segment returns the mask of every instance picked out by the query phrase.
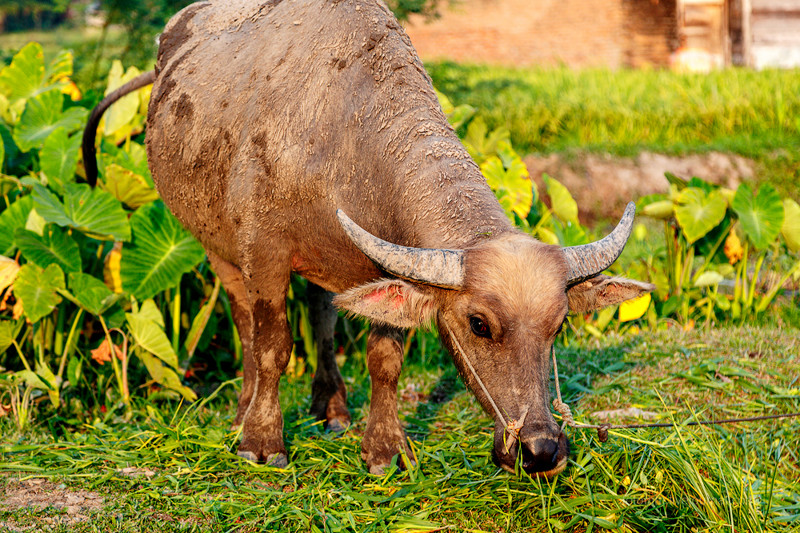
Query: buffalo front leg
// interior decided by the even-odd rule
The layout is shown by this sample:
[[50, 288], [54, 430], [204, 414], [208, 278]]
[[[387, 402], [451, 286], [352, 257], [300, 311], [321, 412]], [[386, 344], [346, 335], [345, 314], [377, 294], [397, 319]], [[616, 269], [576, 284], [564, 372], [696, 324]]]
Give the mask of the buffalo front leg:
[[233, 426], [236, 427], [240, 426], [252, 398], [256, 380], [256, 366], [253, 354], [253, 338], [252, 309], [249, 302], [248, 292], [244, 284], [242, 272], [238, 267], [224, 260], [209, 250], [207, 254], [215, 272], [220, 279], [230, 302], [232, 318], [237, 329], [242, 346], [243, 364], [243, 382]]
[[346, 388], [335, 359], [334, 344], [334, 331], [339, 312], [332, 304], [333, 294], [309, 282], [306, 291], [309, 304], [310, 317], [317, 348], [317, 367], [312, 384], [312, 403], [310, 412], [318, 420], [323, 420], [327, 429], [337, 432], [343, 431], [350, 425], [350, 416], [347, 409], [346, 396]]
[[289, 277], [288, 271], [285, 277], [252, 276], [261, 283], [254, 283], [245, 278], [252, 315], [253, 360], [255, 369], [255, 380], [253, 394], [243, 418], [242, 438], [237, 455], [254, 462], [264, 462], [281, 468], [289, 464], [283, 440], [283, 420], [278, 397], [278, 386], [280, 377], [289, 362], [293, 341], [286, 315], [286, 299]]
[[393, 327], [373, 325], [368, 338], [367, 349], [367, 364], [371, 379], [372, 395], [366, 430], [362, 442], [362, 459], [367, 463], [370, 473], [380, 475], [391, 462], [393, 457], [403, 450], [410, 459], [414, 459], [407, 444], [405, 434], [399, 419], [397, 406], [398, 382], [403, 359], [402, 331]]

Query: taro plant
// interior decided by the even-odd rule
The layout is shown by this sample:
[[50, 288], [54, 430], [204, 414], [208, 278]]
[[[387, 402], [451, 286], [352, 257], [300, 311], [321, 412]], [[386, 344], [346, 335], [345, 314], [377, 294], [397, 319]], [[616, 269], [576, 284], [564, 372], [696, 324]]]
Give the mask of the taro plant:
[[[585, 244], [594, 238], [579, 221], [577, 204], [569, 190], [557, 180], [545, 174], [542, 179], [549, 204], [542, 198], [524, 163], [512, 146], [508, 130], [501, 127], [490, 131], [483, 119], [475, 116], [475, 109], [467, 105], [454, 106], [445, 95], [438, 93], [440, 102], [454, 129], [463, 133], [462, 140], [467, 150], [478, 165], [509, 219], [518, 227], [545, 243], [566, 246]], [[570, 323], [576, 331], [579, 329], [599, 338], [612, 323], [615, 314], [619, 313], [617, 325], [639, 319], [650, 309], [651, 297], [647, 294], [635, 301], [609, 307], [588, 316], [572, 317]]]
[[658, 271], [659, 263], [650, 263], [651, 280], [658, 285], [663, 301], [659, 308], [662, 316], [675, 316], [684, 321], [700, 318], [709, 323], [717, 316], [743, 320], [764, 312], [790, 278], [800, 275], [800, 208], [791, 198], [782, 199], [771, 185], [763, 184], [755, 194], [750, 185], [743, 183], [735, 191], [715, 186], [697, 178], [686, 181], [671, 174], [666, 175], [672, 187], [669, 194], [647, 196], [639, 201], [641, 213], [652, 218], [662, 220], [664, 225], [663, 274]]
[[[15, 392], [21, 380], [28, 387], [12, 394], [23, 410], [28, 389], [47, 396], [54, 407], [61, 406], [63, 395], [89, 383], [100, 405], [130, 404], [132, 385], [149, 384], [148, 389], [193, 400], [197, 395], [182, 383], [188, 361], [196, 349], [217, 302], [220, 284], [206, 281], [208, 268], [198, 267], [204, 257], [203, 249], [167, 210], [154, 190], [140, 138], [149, 97], [147, 88], [128, 96], [110, 109], [99, 131], [101, 177], [95, 189], [81, 182], [80, 133], [88, 114], [72, 81], [72, 55], [64, 51], [48, 63], [39, 45], [33, 42], [21, 49], [0, 73], [0, 122], [3, 206], [0, 215], [0, 350], [0, 364], [13, 371]], [[181, 283], [185, 275], [193, 270], [203, 292], [189, 307], [181, 304]], [[107, 93], [139, 73], [133, 68], [125, 71], [117, 61], [109, 74]], [[187, 309], [195, 311], [190, 328]], [[182, 321], [187, 324], [181, 337]]]

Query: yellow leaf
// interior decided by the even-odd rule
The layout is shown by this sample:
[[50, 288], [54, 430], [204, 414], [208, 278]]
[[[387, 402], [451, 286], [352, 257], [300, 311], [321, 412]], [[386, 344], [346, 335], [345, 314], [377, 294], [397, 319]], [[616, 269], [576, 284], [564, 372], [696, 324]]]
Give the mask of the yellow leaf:
[[121, 255], [122, 243], [117, 242], [112, 249], [107, 255], [105, 259], [104, 270], [104, 281], [107, 287], [114, 293], [121, 293], [123, 292], [120, 273], [121, 263]]
[[559, 245], [558, 237], [550, 230], [546, 228], [541, 227], [536, 230], [536, 235], [539, 240], [547, 244], [555, 245]]
[[0, 256], [0, 292], [4, 291], [7, 288], [12, 285], [20, 269], [19, 264], [14, 260], [4, 256]]
[[650, 293], [646, 293], [641, 296], [621, 303], [619, 307], [619, 318], [620, 322], [625, 322], [635, 320], [642, 317], [648, 309], [651, 302], [651, 297]]
[[159, 195], [153, 188], [149, 186], [145, 178], [135, 173], [116, 164], [112, 164], [106, 167], [104, 189], [109, 192], [116, 198], [130, 207], [130, 208], [135, 209], [145, 204], [158, 199]]
[[15, 303], [12, 309], [12, 316], [14, 320], [18, 320], [23, 314], [24, 310], [22, 299], [17, 298]]
[[[107, 136], [111, 135], [128, 124], [136, 117], [140, 104], [140, 99], [137, 91], [124, 96], [110, 107], [105, 116], [104, 133]], [[141, 72], [134, 67], [130, 67], [127, 71], [124, 71], [122, 64], [119, 60], [115, 60], [109, 73], [108, 84], [107, 88], [104, 94], [107, 96], [115, 90], [138, 76]]]
[[724, 246], [724, 253], [728, 259], [731, 265], [735, 264], [743, 258], [743, 253], [744, 251], [740, 240], [735, 231], [731, 231], [726, 240]]
[[68, 83], [67, 83], [61, 87], [61, 92], [64, 94], [69, 96], [72, 101], [77, 101], [81, 100], [82, 94], [80, 90], [77, 86], [74, 81], [68, 80]]

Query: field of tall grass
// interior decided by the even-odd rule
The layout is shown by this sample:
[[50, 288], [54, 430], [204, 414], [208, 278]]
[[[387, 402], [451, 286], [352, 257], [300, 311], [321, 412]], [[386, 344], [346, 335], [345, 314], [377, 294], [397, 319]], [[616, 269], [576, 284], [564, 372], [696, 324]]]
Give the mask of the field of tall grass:
[[590, 151], [632, 156], [644, 150], [676, 155], [712, 151], [730, 152], [753, 158], [759, 165], [759, 179], [773, 183], [783, 192], [797, 198], [800, 185], [800, 70], [769, 70], [727, 69], [705, 74], [680, 73], [664, 70], [574, 70], [566, 67], [518, 69], [492, 66], [464, 65], [444, 62], [425, 64], [436, 86], [456, 104], [470, 104], [491, 128], [503, 126], [509, 130], [512, 142], [519, 151], [544, 153]]

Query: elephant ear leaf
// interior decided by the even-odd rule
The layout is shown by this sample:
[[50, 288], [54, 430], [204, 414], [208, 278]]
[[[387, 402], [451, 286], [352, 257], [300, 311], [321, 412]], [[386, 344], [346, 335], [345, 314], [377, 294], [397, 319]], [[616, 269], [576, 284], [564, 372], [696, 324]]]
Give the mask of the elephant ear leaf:
[[763, 249], [769, 246], [777, 237], [781, 230], [785, 217], [784, 206], [778, 193], [772, 186], [765, 183], [754, 197], [749, 185], [742, 183], [737, 190], [731, 206], [738, 216], [742, 229], [756, 249]]
[[152, 378], [158, 383], [181, 394], [185, 398], [190, 401], [196, 400], [197, 396], [192, 390], [181, 383], [179, 372], [178, 358], [162, 328], [164, 323], [163, 317], [152, 300], [147, 300], [138, 311], [125, 314], [129, 329], [136, 342], [137, 348], [135, 352], [146, 367]]
[[204, 257], [204, 250], [191, 234], [181, 227], [179, 222], [166, 208], [162, 202], [158, 201], [139, 208], [132, 216], [130, 221], [133, 234], [132, 244], [122, 247], [121, 276], [123, 288], [140, 300], [147, 299], [166, 289], [176, 286], [182, 275], [196, 266]]
[[101, 281], [93, 276], [80, 272], [73, 272], [69, 274], [69, 286], [74, 299], [82, 308], [95, 315], [99, 315], [103, 313], [124, 296], [122, 294], [114, 293]]
[[126, 214], [119, 201], [107, 192], [99, 189], [92, 189], [89, 185], [69, 183], [65, 187], [64, 204], [59, 200], [57, 196], [39, 184], [34, 185], [33, 197], [37, 212], [47, 221], [63, 226], [70, 226], [92, 237], [102, 240], [111, 240], [126, 241], [130, 239], [130, 226]]
[[790, 250], [795, 252], [800, 251], [800, 205], [792, 199], [786, 198], [784, 201], [784, 206], [785, 216], [783, 225], [781, 231]]
[[675, 215], [687, 240], [692, 243], [703, 237], [724, 219], [727, 207], [727, 203], [724, 197], [717, 191], [708, 192], [696, 187], [687, 187], [680, 194], [678, 198], [678, 205], [675, 209]]
[[72, 107], [63, 111], [63, 96], [60, 90], [56, 88], [35, 96], [28, 101], [17, 128], [14, 133], [14, 139], [19, 148], [24, 152], [40, 147], [49, 136], [59, 128], [63, 128], [67, 133], [71, 133], [79, 129], [85, 122], [89, 111], [85, 108], [79, 107]]
[[34, 263], [43, 268], [47, 267], [51, 264], [57, 264], [65, 273], [78, 272], [83, 268], [78, 244], [63, 230], [55, 225], [50, 225], [45, 228], [41, 236], [31, 231], [21, 228], [16, 230], [15, 239], [17, 246], [27, 260]]
[[0, 74], [0, 90], [12, 103], [18, 100], [24, 100], [36, 94], [41, 85], [45, 75], [44, 54], [40, 44], [32, 42], [22, 48], [13, 58], [11, 64], [5, 67]]
[[19, 272], [13, 288], [15, 296], [21, 301], [25, 315], [34, 323], [49, 315], [62, 300], [57, 291], [65, 288], [64, 275], [60, 267], [54, 263], [44, 269], [34, 264], [29, 263], [23, 266]]

